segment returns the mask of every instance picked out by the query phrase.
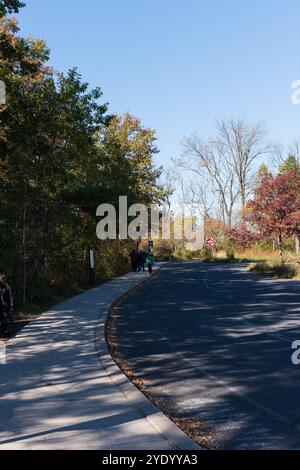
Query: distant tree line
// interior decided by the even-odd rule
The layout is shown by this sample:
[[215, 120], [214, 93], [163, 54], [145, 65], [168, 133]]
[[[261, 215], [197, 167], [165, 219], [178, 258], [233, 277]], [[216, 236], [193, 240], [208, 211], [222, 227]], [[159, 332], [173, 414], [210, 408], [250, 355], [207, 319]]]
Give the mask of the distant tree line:
[[[215, 236], [215, 249], [220, 251], [230, 248], [244, 249], [253, 246], [263, 245], [273, 250], [277, 247], [282, 260], [285, 243], [294, 241], [295, 252], [300, 253], [300, 191], [299, 146], [296, 142], [290, 149], [289, 155], [285, 153], [282, 147], [267, 142], [265, 128], [261, 122], [250, 126], [245, 120], [229, 120], [217, 121], [215, 135], [206, 139], [194, 134], [184, 140], [184, 152], [180, 158], [174, 159], [174, 163], [181, 173], [173, 176], [172, 185], [181, 186], [184, 203], [197, 204], [202, 207], [206, 236]], [[186, 171], [186, 176], [182, 177], [182, 170]], [[266, 165], [261, 161], [267, 161], [271, 168]]]

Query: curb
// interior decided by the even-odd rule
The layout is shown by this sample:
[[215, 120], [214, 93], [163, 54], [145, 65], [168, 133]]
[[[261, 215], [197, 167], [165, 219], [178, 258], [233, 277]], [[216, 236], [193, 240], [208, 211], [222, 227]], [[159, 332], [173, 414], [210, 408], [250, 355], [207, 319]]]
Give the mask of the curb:
[[101, 315], [95, 328], [94, 337], [94, 341], [98, 359], [106, 371], [111, 380], [120, 390], [128, 402], [140, 413], [142, 418], [146, 419], [152, 426], [174, 450], [204, 450], [195, 442], [181, 430], [134, 385], [117, 365], [113, 359], [109, 351], [106, 340], [106, 322], [110, 311], [113, 306], [118, 304], [127, 297], [146, 284], [164, 268], [161, 266], [158, 271], [154, 272], [152, 276], [145, 280], [143, 279], [133, 287], [115, 299], [107, 309], [104, 315]]

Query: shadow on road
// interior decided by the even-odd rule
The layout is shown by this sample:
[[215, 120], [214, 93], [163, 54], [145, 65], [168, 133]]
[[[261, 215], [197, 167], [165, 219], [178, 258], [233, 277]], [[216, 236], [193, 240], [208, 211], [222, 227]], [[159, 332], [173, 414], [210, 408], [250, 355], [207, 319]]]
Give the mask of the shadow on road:
[[125, 302], [117, 311], [117, 324], [118, 354], [123, 357], [138, 379], [144, 384], [166, 413], [191, 425], [190, 431], [197, 434], [201, 443], [211, 448], [281, 448], [288, 449], [300, 447], [300, 404], [299, 400], [300, 368], [293, 365], [291, 360], [293, 340], [300, 339], [300, 282], [275, 280], [260, 277], [237, 265], [205, 265], [198, 263], [182, 263], [164, 270], [163, 274], [135, 296]]

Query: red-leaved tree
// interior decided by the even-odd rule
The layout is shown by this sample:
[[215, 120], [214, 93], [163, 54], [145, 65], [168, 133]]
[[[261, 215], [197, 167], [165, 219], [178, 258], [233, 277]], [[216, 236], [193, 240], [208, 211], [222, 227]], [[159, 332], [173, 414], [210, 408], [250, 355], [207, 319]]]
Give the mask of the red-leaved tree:
[[230, 230], [228, 236], [229, 242], [238, 247], [245, 248], [249, 247], [259, 240], [259, 234], [253, 230], [246, 221], [247, 220], [243, 219], [240, 224], [236, 227]]
[[292, 169], [286, 173], [275, 176], [267, 172], [262, 175], [254, 193], [254, 199], [248, 203], [251, 210], [251, 220], [257, 227], [262, 236], [271, 236], [277, 238], [279, 246], [280, 256], [283, 257], [283, 238], [285, 235], [298, 234], [300, 226], [300, 180], [299, 175], [296, 169]]

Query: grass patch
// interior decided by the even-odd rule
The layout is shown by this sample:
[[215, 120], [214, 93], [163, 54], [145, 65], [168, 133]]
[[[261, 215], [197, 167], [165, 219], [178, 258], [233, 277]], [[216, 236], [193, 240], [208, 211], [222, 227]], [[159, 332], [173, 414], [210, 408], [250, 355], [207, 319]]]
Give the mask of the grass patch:
[[237, 250], [235, 255], [237, 259], [244, 260], [250, 262], [258, 262], [277, 261], [278, 259], [278, 254], [276, 251], [268, 250], [263, 249], [255, 247], [251, 247], [253, 248], [247, 248], [243, 250]]
[[268, 262], [263, 262], [252, 264], [248, 267], [249, 271], [255, 272], [261, 275], [269, 276], [280, 279], [299, 279], [299, 266], [294, 264], [290, 264], [271, 261], [266, 261]]
[[251, 248], [243, 250], [234, 250], [232, 248], [225, 250], [221, 250], [214, 253], [212, 258], [203, 259], [205, 262], [220, 263], [259, 263], [263, 262], [274, 261], [274, 262], [278, 260], [278, 256], [276, 252], [269, 250], [265, 250], [258, 248]]
[[37, 316], [42, 314], [49, 310], [50, 308], [55, 306], [58, 303], [66, 299], [64, 298], [59, 298], [51, 301], [40, 303], [42, 304], [31, 304], [23, 306], [18, 307], [16, 310], [17, 315], [20, 317], [33, 316]]
[[171, 260], [178, 261], [185, 261], [193, 259], [193, 252], [188, 250], [184, 247], [179, 247], [175, 249], [171, 257]]

